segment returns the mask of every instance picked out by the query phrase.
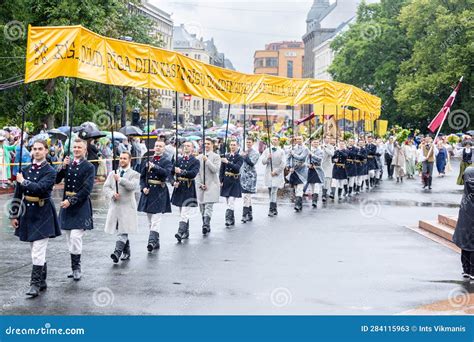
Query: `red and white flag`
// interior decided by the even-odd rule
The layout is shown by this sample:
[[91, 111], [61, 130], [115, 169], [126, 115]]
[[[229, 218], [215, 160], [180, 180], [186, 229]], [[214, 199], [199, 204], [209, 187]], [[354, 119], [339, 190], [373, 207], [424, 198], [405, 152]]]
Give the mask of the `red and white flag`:
[[459, 90], [461, 86], [462, 80], [463, 82], [463, 77], [461, 77], [460, 81], [443, 106], [443, 107], [431, 122], [428, 126], [428, 129], [433, 133], [435, 132], [444, 121], [449, 112]]
[[296, 120], [295, 123], [297, 125], [299, 125], [303, 123], [313, 119], [315, 117], [315, 113], [313, 111], [311, 114], [306, 117], [303, 118], [299, 120]]

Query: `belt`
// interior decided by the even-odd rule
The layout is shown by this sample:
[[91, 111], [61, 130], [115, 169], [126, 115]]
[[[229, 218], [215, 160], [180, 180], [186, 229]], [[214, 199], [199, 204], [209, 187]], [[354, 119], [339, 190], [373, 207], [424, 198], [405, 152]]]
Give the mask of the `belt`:
[[367, 158], [373, 159], [375, 157], [373, 156], [369, 156], [371, 155], [367, 156]]
[[354, 162], [354, 160], [352, 159], [347, 159], [347, 162]]
[[76, 195], [78, 193], [67, 191], [65, 192], [66, 196], [67, 196], [71, 197]]
[[235, 177], [233, 178], [237, 179], [241, 176], [240, 175], [239, 173], [225, 172], [225, 176], [230, 177]]
[[163, 187], [165, 186], [165, 182], [159, 181], [161, 180], [148, 179], [148, 184], [155, 185], [161, 185]]
[[362, 161], [357, 160], [354, 162], [358, 163], [362, 163]]
[[31, 202], [38, 203], [40, 207], [43, 207], [45, 202], [48, 198], [44, 199], [40, 199], [39, 197], [30, 196], [26, 196], [25, 194], [24, 198], [26, 201]]
[[339, 163], [334, 164], [339, 167], [345, 167], [345, 164]]
[[178, 177], [177, 180], [180, 182], [187, 182], [187, 185], [189, 189], [193, 184], [194, 178], [190, 179], [182, 177]]

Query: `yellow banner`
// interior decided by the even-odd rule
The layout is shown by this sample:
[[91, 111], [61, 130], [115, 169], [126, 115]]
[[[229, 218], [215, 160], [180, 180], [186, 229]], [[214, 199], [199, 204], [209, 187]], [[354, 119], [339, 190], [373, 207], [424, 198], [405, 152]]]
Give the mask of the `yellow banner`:
[[376, 123], [376, 135], [380, 137], [382, 137], [386, 134], [388, 125], [388, 121], [386, 120], [377, 120]]
[[312, 104], [321, 104], [339, 106], [350, 106], [372, 114], [375, 118], [380, 116], [381, 99], [353, 86], [342, 83], [309, 79], [291, 79], [263, 74], [255, 75], [246, 74], [206, 64], [175, 52], [161, 49], [152, 46], [103, 37], [80, 26], [46, 27], [29, 27], [27, 45], [25, 83], [59, 77], [74, 77], [111, 85], [158, 89], [166, 89], [194, 95], [203, 98], [235, 104], [267, 103], [285, 105]]

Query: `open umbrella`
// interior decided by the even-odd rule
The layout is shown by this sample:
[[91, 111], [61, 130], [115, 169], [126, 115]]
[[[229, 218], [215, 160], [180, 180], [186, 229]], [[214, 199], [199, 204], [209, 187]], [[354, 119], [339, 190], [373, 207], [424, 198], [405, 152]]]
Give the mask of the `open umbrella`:
[[27, 145], [32, 146], [36, 141], [40, 140], [44, 140], [45, 141], [49, 139], [49, 135], [46, 133], [41, 133], [39, 134], [34, 136], [29, 140], [29, 144]]
[[[114, 131], [114, 140], [120, 140], [127, 139], [127, 136], [120, 132]], [[103, 136], [108, 138], [111, 139], [112, 139], [112, 135], [110, 131], [101, 131], [101, 134], [103, 134]]]
[[141, 136], [143, 135], [143, 131], [139, 128], [135, 126], [128, 125], [121, 128], [120, 128], [119, 132], [120, 132], [127, 136]]
[[86, 122], [82, 124], [81, 124], [80, 128], [78, 132], [78, 136], [82, 139], [91, 139], [100, 138], [105, 136], [104, 134], [100, 132], [96, 124], [90, 122]]
[[186, 139], [188, 141], [195, 141], [202, 140], [202, 136], [199, 136], [194, 135], [190, 136], [187, 136]]
[[474, 130], [469, 130], [471, 131], [468, 131], [465, 133], [471, 136], [474, 136]]
[[68, 136], [66, 133], [64, 133], [58, 129], [52, 129], [48, 131], [47, 132], [51, 138], [55, 138], [61, 140], [66, 140]]

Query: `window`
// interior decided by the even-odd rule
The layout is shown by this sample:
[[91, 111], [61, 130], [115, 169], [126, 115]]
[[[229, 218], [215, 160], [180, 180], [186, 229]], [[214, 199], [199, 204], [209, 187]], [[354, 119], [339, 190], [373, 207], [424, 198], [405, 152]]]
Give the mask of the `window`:
[[260, 58], [256, 58], [258, 59], [255, 59], [255, 66], [256, 68], [261, 67], [265, 66], [264, 65], [264, 59]]
[[287, 61], [287, 77], [289, 78], [293, 78], [293, 61]]
[[265, 66], [268, 67], [276, 67], [278, 66], [278, 62], [277, 58], [271, 57], [270, 58], [266, 58], [265, 61]]

